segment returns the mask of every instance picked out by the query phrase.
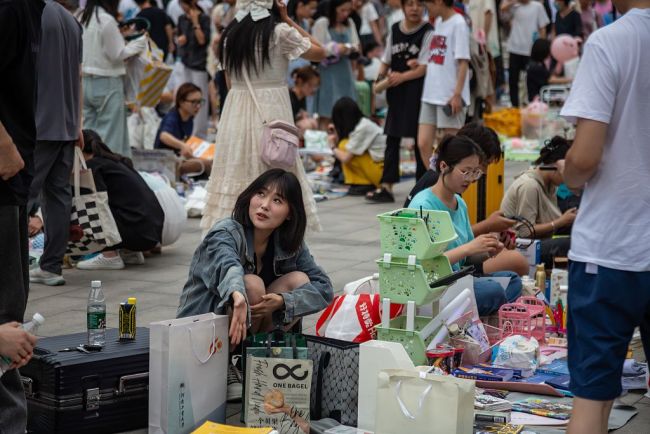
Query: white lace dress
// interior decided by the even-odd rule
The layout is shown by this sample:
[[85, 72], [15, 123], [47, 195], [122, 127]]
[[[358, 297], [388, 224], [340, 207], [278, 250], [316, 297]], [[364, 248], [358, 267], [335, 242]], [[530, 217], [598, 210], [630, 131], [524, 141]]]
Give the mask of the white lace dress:
[[[238, 196], [253, 180], [270, 168], [261, 161], [259, 143], [262, 131], [262, 120], [255, 106], [245, 82], [242, 78], [231, 75], [231, 88], [228, 93], [219, 123], [216, 139], [216, 150], [211, 175], [206, 187], [208, 193], [201, 223], [201, 227], [205, 234], [217, 220], [230, 216]], [[289, 122], [293, 122], [293, 118], [286, 79], [289, 61], [297, 58], [310, 48], [311, 42], [289, 25], [283, 23], [276, 26], [274, 37], [270, 45], [270, 65], [266, 64], [257, 77], [254, 71], [249, 71], [250, 80], [266, 120], [280, 119]], [[301, 160], [298, 158], [292, 171], [300, 181], [308, 221], [307, 226], [310, 231], [317, 231], [321, 229], [313, 196]]]

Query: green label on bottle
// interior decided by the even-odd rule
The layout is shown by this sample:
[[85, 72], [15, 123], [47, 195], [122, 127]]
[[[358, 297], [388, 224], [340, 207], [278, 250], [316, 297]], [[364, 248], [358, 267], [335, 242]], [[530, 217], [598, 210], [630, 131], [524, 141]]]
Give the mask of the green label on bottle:
[[88, 312], [87, 315], [87, 329], [106, 329], [106, 312]]

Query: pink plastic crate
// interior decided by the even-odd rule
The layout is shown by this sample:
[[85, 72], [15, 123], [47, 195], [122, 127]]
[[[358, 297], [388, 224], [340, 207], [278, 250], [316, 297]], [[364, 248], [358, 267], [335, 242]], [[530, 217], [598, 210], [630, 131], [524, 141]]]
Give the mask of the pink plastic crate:
[[516, 302], [502, 305], [499, 311], [499, 327], [502, 339], [508, 336], [515, 335], [521, 335], [528, 338], [535, 337], [541, 343], [545, 341], [545, 308], [543, 302], [534, 297], [520, 297]]

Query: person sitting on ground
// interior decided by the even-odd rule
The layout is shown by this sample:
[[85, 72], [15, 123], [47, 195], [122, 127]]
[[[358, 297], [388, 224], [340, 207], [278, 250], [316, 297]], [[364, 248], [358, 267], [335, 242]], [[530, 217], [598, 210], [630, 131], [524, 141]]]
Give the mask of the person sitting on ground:
[[[515, 228], [519, 237], [541, 239], [541, 251], [542, 261], [551, 268], [554, 256], [567, 256], [570, 245], [570, 230], [577, 213], [577, 208], [571, 208], [562, 214], [558, 206], [557, 189], [563, 182], [562, 168], [566, 154], [570, 147], [570, 143], [564, 138], [557, 136], [546, 143], [540, 152], [540, 156], [535, 162], [535, 166], [519, 175], [514, 182], [506, 192], [501, 205], [501, 210], [505, 215], [522, 217], [532, 224], [532, 232], [530, 226], [520, 223]], [[568, 235], [560, 238], [551, 238], [557, 234]]]
[[296, 69], [292, 71], [291, 75], [294, 82], [294, 86], [290, 88], [289, 94], [295, 123], [303, 135], [306, 130], [310, 129], [314, 130], [318, 129], [318, 120], [312, 117], [307, 113], [306, 98], [314, 95], [317, 90], [320, 83], [320, 75], [315, 67], [308, 65]]
[[[333, 300], [333, 287], [329, 278], [313, 259], [304, 240], [307, 220], [300, 183], [294, 174], [280, 169], [270, 169], [254, 180], [238, 197], [231, 217], [216, 222], [196, 250], [190, 266], [189, 276], [181, 294], [177, 318], [212, 312], [225, 315], [228, 307], [232, 308], [229, 336], [232, 346], [240, 344], [248, 333], [270, 331], [277, 327], [289, 328], [302, 317], [323, 310]], [[241, 386], [233, 380], [239, 376], [229, 373], [228, 399], [241, 397]], [[230, 364], [230, 371], [237, 370]]]
[[571, 83], [572, 79], [555, 75], [548, 69], [547, 64], [550, 56], [551, 42], [543, 37], [535, 41], [532, 47], [530, 61], [527, 68], [526, 82], [529, 101], [533, 101], [535, 97], [539, 97], [542, 87], [552, 84], [564, 84]]
[[[498, 258], [505, 246], [514, 247], [509, 235], [487, 233], [474, 237], [470, 224], [466, 205], [461, 196], [471, 183], [479, 179], [482, 174], [485, 155], [479, 146], [468, 137], [447, 135], [441, 142], [437, 150], [436, 170], [440, 175], [435, 185], [418, 193], [410, 203], [410, 208], [417, 209], [447, 211], [450, 215], [458, 238], [449, 244], [445, 254], [455, 270], [462, 266], [472, 264], [478, 269], [475, 274], [486, 275], [474, 278], [474, 290], [478, 309], [480, 316], [489, 315], [495, 312], [505, 303], [515, 301], [521, 293], [521, 281], [517, 272], [505, 271], [511, 260]], [[490, 277], [505, 277], [510, 279], [505, 291], [498, 281]], [[511, 252], [521, 256], [522, 260], [516, 260], [516, 266], [525, 265], [525, 274], [528, 270], [528, 265], [524, 258], [516, 252]]]
[[330, 134], [329, 139], [336, 159], [341, 162], [345, 184], [350, 185], [349, 195], [363, 195], [374, 190], [379, 186], [383, 171], [383, 162], [386, 143], [386, 137], [383, 133], [382, 128], [364, 116], [356, 102], [352, 98], [344, 97], [337, 101], [332, 110], [332, 123], [328, 129]]
[[165, 115], [160, 124], [153, 147], [159, 149], [170, 149], [183, 158], [180, 169], [180, 174], [204, 174], [209, 175], [212, 167], [212, 159], [195, 158], [191, 146], [185, 142], [192, 134], [194, 118], [199, 112], [201, 105], [205, 103], [200, 88], [192, 83], [184, 83], [176, 90], [175, 106]]
[[143, 252], [153, 249], [161, 242], [164, 220], [164, 213], [154, 193], [135, 170], [130, 159], [112, 152], [103, 142], [100, 136], [93, 130], [83, 130], [84, 147], [83, 154], [88, 168], [92, 170], [94, 181], [98, 191], [105, 191], [108, 196], [108, 203], [122, 241], [119, 245], [113, 246], [96, 256], [78, 262], [76, 268], [84, 270], [110, 270], [123, 269], [126, 264], [144, 264]]
[[[469, 138], [479, 145], [486, 157], [485, 162], [482, 166], [481, 170], [486, 173], [489, 165], [498, 163], [502, 156], [502, 152], [500, 142], [498, 136], [495, 131], [476, 122], [472, 122], [462, 127], [457, 134], [457, 136], [464, 136]], [[504, 217], [501, 211], [495, 211], [484, 220], [472, 225], [472, 233], [476, 236], [493, 232], [500, 233], [509, 229], [516, 223], [515, 221]], [[438, 181], [439, 175], [435, 168], [435, 156], [430, 162], [430, 168], [417, 182], [405, 200], [404, 207], [408, 208], [413, 197], [422, 190], [432, 187]], [[519, 272], [519, 267], [515, 270]]]

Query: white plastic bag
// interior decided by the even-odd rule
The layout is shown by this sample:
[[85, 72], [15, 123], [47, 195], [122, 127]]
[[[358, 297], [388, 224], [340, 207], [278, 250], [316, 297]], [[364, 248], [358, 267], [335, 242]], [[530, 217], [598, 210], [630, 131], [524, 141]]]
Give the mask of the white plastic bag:
[[154, 149], [154, 145], [158, 128], [161, 120], [154, 108], [148, 107], [140, 107], [139, 112], [135, 112], [128, 116], [127, 121], [127, 126], [130, 146], [134, 148], [141, 149], [150, 150]]
[[527, 338], [520, 335], [515, 335], [508, 337], [501, 342], [498, 347], [493, 363], [494, 365], [507, 368], [531, 370], [534, 372], [538, 368], [540, 357], [540, 349], [538, 341], [533, 337]]
[[348, 283], [344, 286], [343, 291], [346, 294], [354, 295], [363, 294], [379, 294], [379, 275], [380, 274], [376, 273], [371, 276], [368, 276], [358, 280]]

